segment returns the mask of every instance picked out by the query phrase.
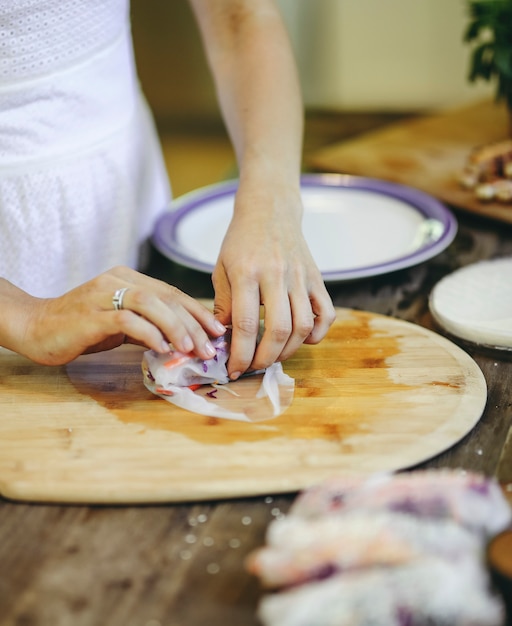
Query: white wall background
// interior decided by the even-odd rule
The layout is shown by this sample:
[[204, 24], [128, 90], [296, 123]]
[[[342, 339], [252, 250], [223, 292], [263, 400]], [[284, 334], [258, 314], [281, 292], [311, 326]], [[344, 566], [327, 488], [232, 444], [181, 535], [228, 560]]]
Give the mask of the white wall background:
[[462, 40], [468, 21], [466, 0], [278, 0], [289, 29], [299, 68], [305, 103], [309, 107], [343, 110], [366, 109], [415, 110], [449, 107], [490, 96], [495, 92], [493, 86], [483, 82], [470, 84], [467, 79], [471, 49]]

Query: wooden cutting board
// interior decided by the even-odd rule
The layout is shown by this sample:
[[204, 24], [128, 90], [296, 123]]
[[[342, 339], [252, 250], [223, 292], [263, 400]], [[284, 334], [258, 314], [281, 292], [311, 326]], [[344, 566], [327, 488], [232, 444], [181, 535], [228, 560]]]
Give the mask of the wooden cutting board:
[[484, 216], [512, 223], [512, 205], [505, 205], [495, 202], [484, 203], [476, 199], [473, 192], [460, 187], [458, 177], [471, 150], [477, 146], [505, 139], [509, 136], [509, 122], [506, 107], [491, 101], [486, 101], [434, 115], [410, 119], [389, 125], [379, 130], [370, 132], [353, 139], [326, 147], [310, 155], [308, 164], [321, 171], [345, 173], [387, 180], [404, 184], [427, 192], [450, 205]]
[[303, 346], [283, 367], [297, 382], [293, 404], [283, 415], [265, 422], [247, 423], [215, 419], [186, 412], [151, 394], [143, 387], [141, 369], [142, 349], [125, 345], [113, 351], [81, 357], [66, 367], [41, 367], [9, 351], [0, 350], [0, 492], [8, 498], [37, 501], [105, 503], [132, 503], [198, 500], [297, 491], [335, 472], [366, 472], [406, 468], [440, 453], [460, 440], [478, 422], [486, 403], [486, 384], [479, 367], [464, 351], [441, 336], [419, 326], [379, 315], [342, 309], [324, 341], [317, 346]]

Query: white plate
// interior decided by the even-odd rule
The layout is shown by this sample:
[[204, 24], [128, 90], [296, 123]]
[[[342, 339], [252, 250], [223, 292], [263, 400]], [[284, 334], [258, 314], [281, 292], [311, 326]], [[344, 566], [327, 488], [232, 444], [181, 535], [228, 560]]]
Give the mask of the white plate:
[[478, 262], [462, 268], [443, 278], [433, 289], [429, 301], [430, 310], [437, 323], [452, 335], [479, 345], [495, 348], [512, 350], [512, 258], [504, 258]]
[[[455, 218], [445, 206], [429, 195], [406, 186], [374, 179], [334, 174], [302, 176], [301, 190], [304, 207], [303, 231], [314, 258], [326, 282], [349, 280], [382, 274], [412, 266], [431, 258], [446, 248], [454, 238], [457, 228]], [[157, 221], [153, 237], [154, 244], [163, 255], [180, 264], [200, 271], [211, 272], [217, 259], [224, 234], [231, 218], [238, 181], [233, 180], [203, 188], [180, 197], [171, 203], [170, 210]]]

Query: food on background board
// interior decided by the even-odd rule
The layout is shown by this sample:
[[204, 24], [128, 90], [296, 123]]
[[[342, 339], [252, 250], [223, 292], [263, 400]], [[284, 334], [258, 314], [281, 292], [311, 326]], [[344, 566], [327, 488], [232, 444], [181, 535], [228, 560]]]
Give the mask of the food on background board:
[[459, 176], [459, 182], [465, 188], [472, 191], [480, 201], [495, 201], [507, 204], [512, 203], [512, 139], [499, 142], [478, 147], [471, 151]]

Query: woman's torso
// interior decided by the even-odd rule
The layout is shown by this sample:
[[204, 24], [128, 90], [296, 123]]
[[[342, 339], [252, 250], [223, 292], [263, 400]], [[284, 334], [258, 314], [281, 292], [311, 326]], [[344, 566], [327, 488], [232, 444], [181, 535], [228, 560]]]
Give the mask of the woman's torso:
[[128, 0], [0, 0], [0, 273], [34, 295], [57, 295], [117, 263], [136, 264], [137, 245], [149, 234], [156, 215], [164, 209], [170, 195], [153, 127], [138, 86], [132, 49]]

